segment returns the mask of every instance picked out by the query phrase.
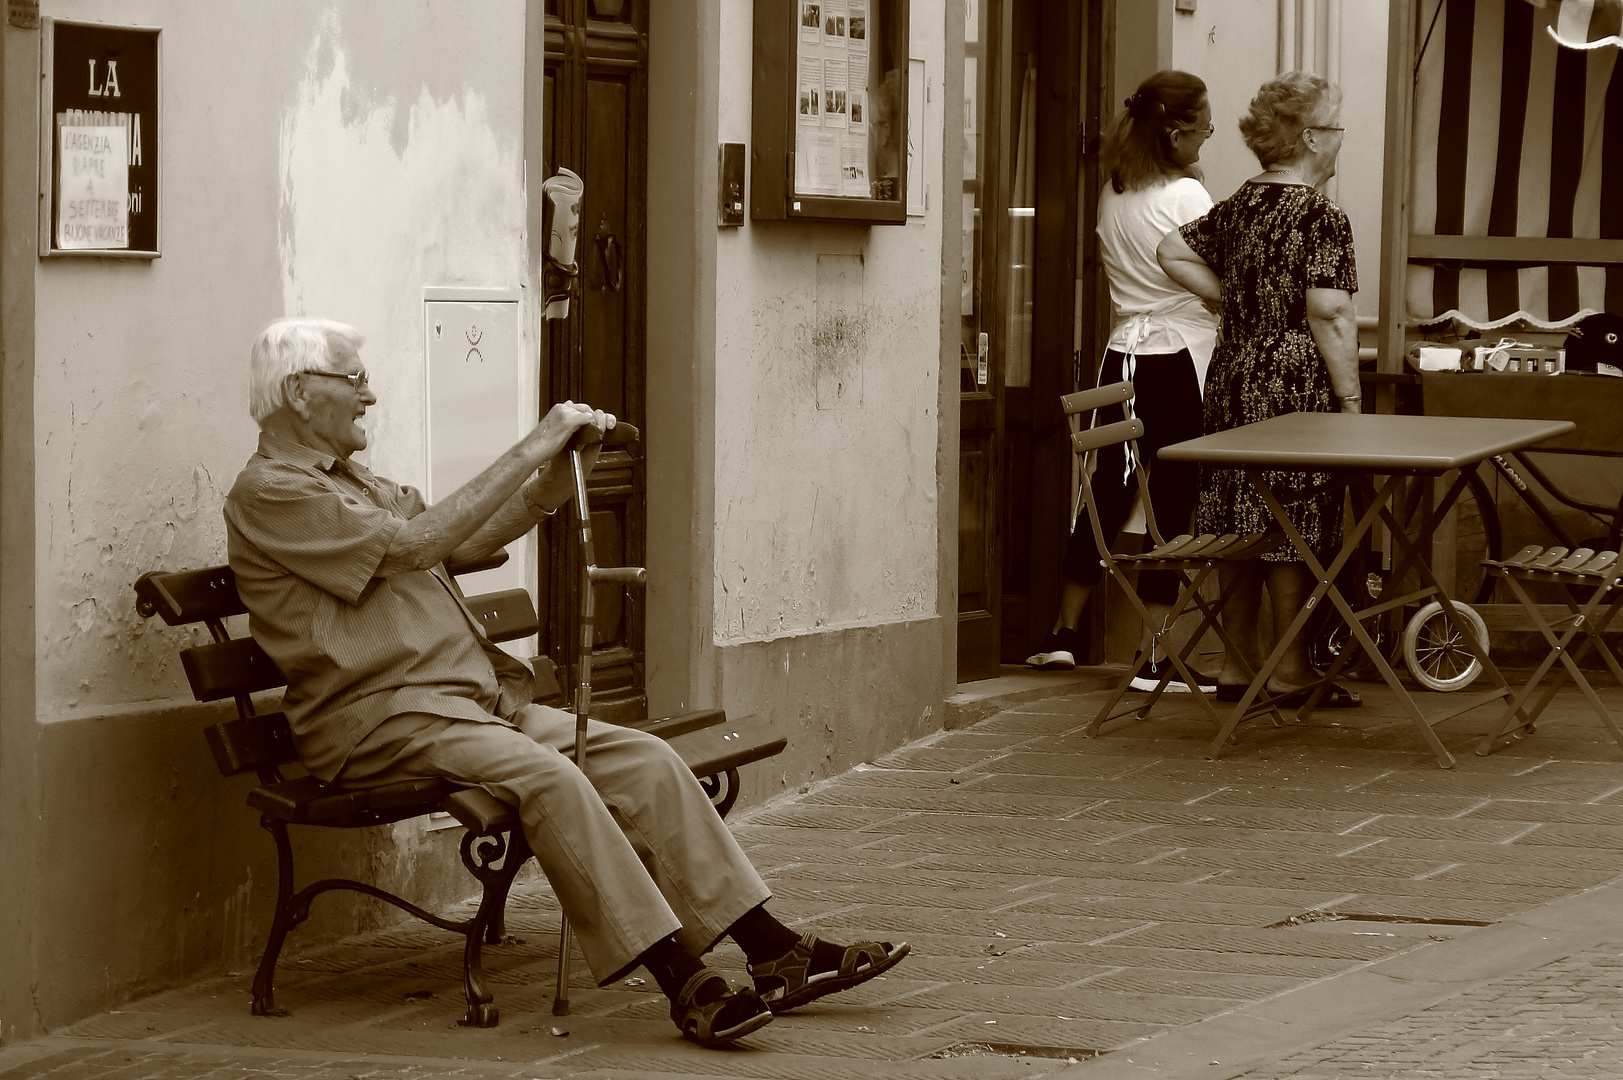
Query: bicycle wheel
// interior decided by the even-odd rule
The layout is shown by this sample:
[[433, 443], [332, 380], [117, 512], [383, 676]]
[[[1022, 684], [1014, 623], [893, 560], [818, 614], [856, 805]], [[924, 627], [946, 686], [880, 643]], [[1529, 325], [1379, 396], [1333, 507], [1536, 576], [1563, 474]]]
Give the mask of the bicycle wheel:
[[1488, 603], [1491, 599], [1496, 581], [1481, 565], [1483, 559], [1496, 560], [1502, 558], [1502, 536], [1496, 503], [1491, 490], [1480, 474], [1474, 471], [1469, 477], [1467, 487], [1456, 506], [1458, 511], [1456, 531], [1456, 595], [1468, 604]]
[[[1406, 626], [1403, 638], [1403, 652], [1406, 665], [1417, 682], [1434, 691], [1449, 692], [1459, 690], [1474, 681], [1482, 670], [1482, 664], [1467, 646], [1461, 633], [1445, 615], [1440, 602], [1434, 600], [1420, 609]], [[1487, 628], [1481, 616], [1471, 606], [1456, 602], [1455, 607], [1472, 625], [1485, 650], [1489, 647]]]
[[[1468, 604], [1490, 602], [1496, 580], [1480, 565], [1484, 559], [1499, 559], [1502, 554], [1502, 534], [1496, 504], [1490, 487], [1479, 473], [1472, 472], [1453, 509], [1455, 537], [1454, 550], [1454, 587], [1450, 595]], [[1393, 507], [1411, 538], [1418, 534], [1421, 484], [1432, 482], [1424, 477], [1410, 482]], [[1419, 587], [1419, 577], [1411, 571], [1403, 585], [1406, 591]]]

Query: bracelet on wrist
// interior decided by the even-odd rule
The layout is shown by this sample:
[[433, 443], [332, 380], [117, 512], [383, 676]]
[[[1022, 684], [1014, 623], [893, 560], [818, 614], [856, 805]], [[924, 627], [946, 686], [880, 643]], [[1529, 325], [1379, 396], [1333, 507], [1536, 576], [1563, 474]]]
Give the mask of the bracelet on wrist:
[[555, 516], [558, 508], [546, 508], [539, 500], [536, 489], [539, 485], [539, 477], [525, 484], [521, 491], [525, 503], [532, 515], [538, 520]]
[[1362, 394], [1360, 393], [1355, 394], [1340, 396], [1339, 400], [1344, 403], [1349, 402], [1361, 402], [1362, 398]]

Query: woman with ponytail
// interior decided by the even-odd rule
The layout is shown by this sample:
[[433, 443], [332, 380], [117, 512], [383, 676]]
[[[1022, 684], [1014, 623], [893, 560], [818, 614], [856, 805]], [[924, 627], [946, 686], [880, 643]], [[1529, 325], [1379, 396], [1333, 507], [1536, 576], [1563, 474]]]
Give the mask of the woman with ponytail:
[[[1136, 387], [1132, 408], [1145, 427], [1137, 451], [1143, 465], [1154, 472], [1151, 503], [1157, 525], [1169, 537], [1188, 530], [1197, 497], [1198, 469], [1185, 463], [1156, 461], [1160, 447], [1202, 435], [1201, 388], [1217, 336], [1217, 317], [1198, 299], [1169, 278], [1156, 261], [1157, 246], [1166, 234], [1205, 215], [1214, 206], [1197, 165], [1201, 148], [1213, 130], [1205, 83], [1193, 74], [1168, 69], [1150, 76], [1126, 101], [1104, 144], [1110, 181], [1101, 197], [1097, 230], [1115, 312], [1115, 326], [1096, 374], [1096, 385], [1131, 379]], [[1102, 573], [1088, 520], [1080, 516], [1067, 547], [1059, 614], [1053, 631], [1026, 663], [1055, 670], [1075, 667], [1078, 644], [1076, 626], [1087, 599]], [[1101, 523], [1109, 536], [1127, 524], [1136, 492], [1122, 445], [1101, 449], [1092, 481]], [[1168, 619], [1177, 594], [1177, 577], [1164, 571], [1141, 574], [1138, 590], [1153, 614]], [[1135, 689], [1152, 689], [1157, 679], [1135, 679]], [[1187, 691], [1187, 685], [1174, 679], [1167, 691]]]

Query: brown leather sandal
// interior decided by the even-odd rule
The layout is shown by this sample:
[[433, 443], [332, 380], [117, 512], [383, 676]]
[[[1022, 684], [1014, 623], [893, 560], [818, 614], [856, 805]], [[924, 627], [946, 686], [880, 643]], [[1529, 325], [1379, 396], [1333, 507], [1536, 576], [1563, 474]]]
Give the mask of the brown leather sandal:
[[[714, 969], [706, 967], [689, 978], [671, 1005], [670, 1015], [672, 1020], [685, 1037], [707, 1046], [717, 1046], [730, 1042], [759, 1029], [773, 1019], [773, 1014], [751, 986], [733, 990], [723, 975]], [[699, 989], [717, 979], [727, 986], [727, 992], [702, 1005], [694, 1001]], [[721, 1027], [716, 1027], [723, 1010], [736, 1002], [746, 1005], [742, 1016], [734, 1015]]]
[[805, 1005], [825, 995], [851, 988], [881, 974], [893, 966], [910, 952], [910, 946], [904, 942], [894, 946], [887, 942], [861, 941], [846, 947], [838, 970], [811, 973], [810, 968], [816, 937], [808, 933], [787, 953], [778, 959], [748, 966], [748, 970], [762, 999], [774, 1015]]

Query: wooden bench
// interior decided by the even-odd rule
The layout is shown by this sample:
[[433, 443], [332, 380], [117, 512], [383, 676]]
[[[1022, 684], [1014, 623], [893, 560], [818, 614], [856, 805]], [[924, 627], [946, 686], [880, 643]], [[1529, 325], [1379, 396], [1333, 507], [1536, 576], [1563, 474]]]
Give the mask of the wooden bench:
[[[314, 897], [338, 888], [381, 899], [426, 922], [464, 937], [464, 979], [468, 1009], [461, 1025], [493, 1027], [500, 1017], [482, 970], [482, 946], [502, 940], [507, 895], [518, 870], [532, 854], [514, 810], [481, 789], [462, 788], [439, 778], [406, 781], [355, 791], [327, 784], [301, 770], [287, 719], [281, 711], [257, 713], [253, 695], [285, 686], [284, 676], [250, 636], [230, 637], [223, 620], [246, 612], [228, 565], [197, 570], [145, 573], [134, 585], [141, 616], [160, 615], [169, 626], [203, 624], [213, 641], [179, 650], [195, 698], [202, 703], [234, 698], [238, 718], [205, 727], [204, 735], [223, 776], [253, 772], [259, 781], [246, 798], [276, 842], [278, 868], [276, 909], [253, 985], [254, 1015], [287, 1015], [275, 1005], [273, 984], [277, 961], [287, 934], [307, 918]], [[460, 845], [461, 861], [482, 887], [482, 898], [471, 919], [454, 919], [435, 914], [374, 885], [348, 879], [323, 879], [297, 890], [288, 824], [350, 829], [381, 825], [444, 810], [467, 828]], [[729, 722], [721, 710], [702, 710], [632, 725], [671, 741], [724, 818], [738, 796], [738, 768], [781, 753], [787, 741], [755, 720]], [[495, 642], [536, 635], [540, 626], [527, 590], [517, 589], [471, 597], [466, 601]], [[548, 703], [563, 698], [548, 660], [537, 661], [537, 700]], [[502, 552], [497, 558], [451, 569], [455, 574], [490, 568], [506, 560]]]

